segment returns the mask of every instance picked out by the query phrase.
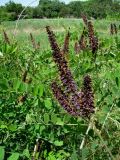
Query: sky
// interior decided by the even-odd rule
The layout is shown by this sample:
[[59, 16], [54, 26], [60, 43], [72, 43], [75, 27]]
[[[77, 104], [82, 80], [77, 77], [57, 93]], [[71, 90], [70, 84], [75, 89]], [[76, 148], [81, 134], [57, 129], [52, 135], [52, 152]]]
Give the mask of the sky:
[[[26, 0], [11, 0], [17, 3], [20, 3], [25, 6], [37, 6], [39, 2], [39, 0], [28, 0], [30, 1]], [[10, 1], [8, 0], [0, 0], [0, 6], [5, 4], [6, 3]], [[59, 0], [64, 2], [67, 3], [68, 3], [73, 0]], [[84, 0], [80, 0], [82, 1]], [[74, 1], [75, 1], [76, 0], [74, 0]], [[31, 4], [30, 5], [30, 3], [31, 3]]]

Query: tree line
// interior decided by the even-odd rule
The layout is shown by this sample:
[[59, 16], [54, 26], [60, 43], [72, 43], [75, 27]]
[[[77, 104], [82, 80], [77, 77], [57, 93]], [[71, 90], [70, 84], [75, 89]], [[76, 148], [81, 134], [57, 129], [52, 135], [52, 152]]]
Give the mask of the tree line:
[[[58, 0], [40, 0], [38, 6], [34, 7], [26, 7], [26, 9], [23, 13], [23, 17], [26, 18], [52, 18], [65, 17], [69, 17], [80, 18], [82, 13], [86, 14], [88, 17], [92, 17], [96, 19], [99, 18], [99, 19], [109, 17], [115, 18], [119, 18], [120, 20], [120, 0], [96, 0], [78, 1], [73, 1], [68, 4], [63, 3], [65, 2], [61, 2]], [[23, 4], [19, 4], [12, 1], [7, 2], [4, 6], [0, 6], [0, 22], [1, 22], [5, 20], [14, 20], [18, 19], [20, 13], [21, 13], [24, 8], [25, 7], [21, 5]]]

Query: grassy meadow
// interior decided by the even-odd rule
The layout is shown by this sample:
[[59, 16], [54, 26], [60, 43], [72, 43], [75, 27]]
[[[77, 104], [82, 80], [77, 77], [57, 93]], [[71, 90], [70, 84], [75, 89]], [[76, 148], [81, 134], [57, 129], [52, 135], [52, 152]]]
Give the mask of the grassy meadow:
[[[79, 37], [83, 29], [83, 26], [82, 19], [65, 19], [61, 18], [59, 19], [28, 19], [24, 20], [14, 21], [3, 22], [0, 28], [1, 30], [4, 28], [8, 34], [9, 35], [12, 37], [15, 33], [15, 38], [18, 42], [19, 43], [23, 45], [26, 44], [30, 45], [29, 44], [29, 34], [32, 33], [35, 37], [37, 41], [40, 41], [41, 45], [42, 48], [50, 46], [49, 45], [49, 44], [45, 29], [46, 26], [51, 26], [53, 30], [56, 34], [61, 36], [61, 41], [70, 27], [70, 31], [76, 34], [78, 33], [78, 36], [74, 37], [77, 39], [75, 40], [79, 39]], [[97, 32], [98, 36], [103, 38], [106, 39], [110, 39], [110, 28], [111, 20], [93, 20], [94, 26]], [[113, 21], [118, 25], [119, 25], [119, 21]], [[46, 42], [46, 43], [43, 42], [47, 41]], [[17, 22], [17, 27], [16, 25]], [[119, 34], [120, 36], [120, 33], [118, 33]]]
[[[95, 36], [98, 37], [98, 46], [95, 53], [92, 52], [89, 42], [89, 34], [87, 28], [85, 33], [86, 43], [86, 48], [76, 53], [75, 48], [75, 42], [78, 42], [82, 34], [85, 25], [82, 19], [28, 19], [19, 21], [17, 27], [15, 27], [17, 22], [8, 21], [4, 22], [0, 25], [0, 90], [0, 160], [119, 160], [120, 156], [120, 27], [120, 21], [102, 20], [92, 20]], [[62, 64], [57, 65], [55, 59], [56, 58], [54, 54], [58, 51], [56, 45], [57, 42], [60, 49], [64, 48], [65, 38], [69, 30], [70, 36], [68, 51], [64, 57], [75, 82], [79, 92], [82, 92], [84, 84], [86, 85], [84, 78], [88, 74], [91, 78], [91, 84], [94, 95], [94, 99], [95, 113], [93, 113], [90, 119], [80, 116], [74, 116], [66, 112], [55, 97], [52, 91], [51, 85], [53, 81], [55, 82], [67, 92], [65, 87], [61, 81], [61, 76], [64, 76], [65, 72], [60, 76], [60, 71]], [[110, 32], [110, 27], [111, 23], [115, 23], [117, 27], [117, 33], [112, 35]], [[47, 33], [45, 27], [49, 26], [54, 33], [57, 41], [54, 43], [55, 39]], [[56, 54], [60, 60], [63, 55], [58, 53]], [[34, 43], [38, 45], [38, 41], [40, 44], [36, 50]], [[30, 32], [33, 36], [33, 40], [30, 39]], [[94, 53], [96, 56], [94, 60]], [[85, 102], [88, 103], [89, 99]], [[63, 97], [63, 99], [68, 96]]]

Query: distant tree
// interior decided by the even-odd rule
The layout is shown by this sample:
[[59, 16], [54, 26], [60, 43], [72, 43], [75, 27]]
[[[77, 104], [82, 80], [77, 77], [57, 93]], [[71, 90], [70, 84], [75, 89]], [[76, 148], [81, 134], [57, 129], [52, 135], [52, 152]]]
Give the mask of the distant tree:
[[33, 9], [33, 18], [43, 18], [44, 14], [43, 16], [43, 12], [40, 6], [36, 7]]
[[116, 19], [120, 20], [120, 0], [114, 0], [111, 11], [112, 12], [108, 15]]
[[1, 6], [0, 9], [0, 23], [4, 21], [8, 21], [10, 18], [10, 16], [8, 12], [7, 12], [5, 7]]
[[26, 18], [33, 18], [33, 16], [34, 8], [32, 7], [27, 7], [24, 13], [26, 16]]
[[[99, 18], [113, 17], [114, 18], [120, 18], [120, 0], [97, 0], [79, 1], [75, 1], [71, 2], [68, 4], [66, 4], [58, 0], [39, 0], [39, 5], [36, 7], [27, 7], [25, 11], [24, 12], [26, 18], [42, 18], [46, 17], [48, 18], [67, 17], [71, 17], [71, 16], [79, 18], [80, 16], [81, 18], [81, 13], [85, 13], [88, 17]], [[9, 20], [16, 20], [23, 9], [23, 6], [20, 4], [14, 3], [13, 1], [9, 1], [5, 6], [1, 7], [0, 8], [0, 21]]]
[[65, 6], [60, 9], [59, 17], [71, 17], [69, 16], [73, 15], [72, 8], [69, 7], [69, 5], [63, 5]]
[[41, 9], [43, 12], [43, 16], [49, 18], [51, 18], [58, 17], [62, 8], [66, 5], [58, 0], [40, 0], [39, 3], [39, 5]]
[[76, 17], [80, 17], [82, 12], [84, 11], [84, 9], [82, 3], [84, 2], [78, 1], [72, 1], [74, 2], [70, 2], [69, 5], [68, 5], [71, 11], [73, 16]]
[[109, 14], [110, 14], [113, 2], [111, 1], [113, 0], [91, 0], [87, 1], [83, 3], [81, 4], [83, 4], [84, 12], [88, 15], [90, 16], [88, 17], [100, 18], [104, 18]]
[[16, 20], [17, 19], [19, 14], [22, 12], [23, 8], [22, 4], [17, 4], [11, 1], [8, 2], [8, 4], [7, 2], [5, 6], [8, 13], [11, 13], [12, 17], [11, 15], [12, 19], [12, 20]]

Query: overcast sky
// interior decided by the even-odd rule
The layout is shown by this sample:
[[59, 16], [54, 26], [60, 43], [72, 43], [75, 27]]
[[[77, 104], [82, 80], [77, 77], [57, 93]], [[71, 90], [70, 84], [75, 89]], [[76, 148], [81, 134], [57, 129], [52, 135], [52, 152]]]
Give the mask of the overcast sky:
[[[31, 6], [37, 6], [39, 2], [39, 0], [11, 0], [17, 3], [22, 3], [24, 6], [31, 5]], [[0, 6], [5, 4], [5, 3], [9, 2], [9, 0], [0, 0]], [[73, 0], [59, 0], [69, 4], [68, 3]], [[81, 0], [81, 1], [84, 1], [84, 0]], [[76, 1], [78, 1], [76, 0]], [[75, 1], [75, 0], [74, 0]], [[30, 4], [31, 3], [31, 4]]]

